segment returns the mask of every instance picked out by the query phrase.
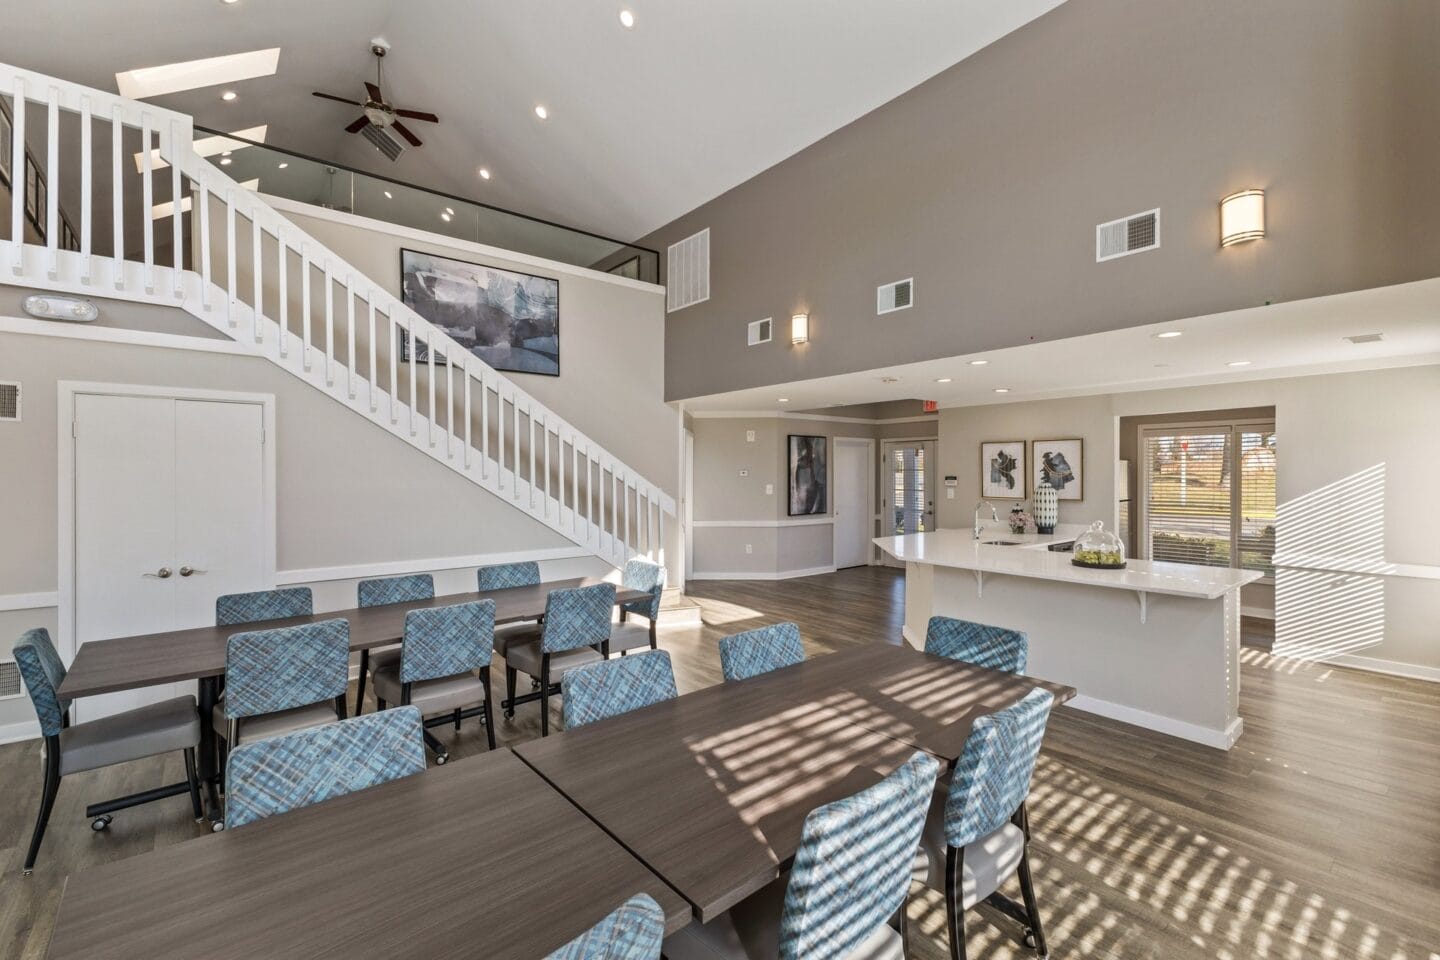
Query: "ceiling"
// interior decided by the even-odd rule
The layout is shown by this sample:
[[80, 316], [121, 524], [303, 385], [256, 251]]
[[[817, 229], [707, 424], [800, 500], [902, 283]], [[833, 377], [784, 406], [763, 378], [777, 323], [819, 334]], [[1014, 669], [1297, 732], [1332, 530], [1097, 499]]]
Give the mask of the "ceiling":
[[[116, 72], [278, 46], [281, 50], [277, 75], [230, 84], [239, 97], [224, 104], [217, 86], [162, 96], [153, 102], [191, 115], [203, 126], [229, 131], [265, 124], [275, 145], [623, 239], [639, 238], [820, 139], [1057, 5], [1062, 0], [909, 0], [876, 4], [865, 0], [583, 0], [429, 0], [423, 4], [398, 0], [53, 0], [29, 5], [24, 17], [8, 18], [0, 42], [0, 60], [113, 92]], [[391, 164], [359, 137], [341, 131], [359, 110], [309, 96], [312, 89], [356, 97], [374, 73], [370, 38], [383, 36], [393, 47], [385, 62], [385, 95], [398, 106], [436, 112], [442, 124], [409, 123], [426, 144]], [[618, 20], [622, 6], [635, 12], [635, 27], [627, 31]], [[543, 102], [551, 117], [542, 123], [533, 112]], [[477, 176], [482, 165], [494, 174], [488, 183]]]
[[[942, 408], [1015, 402], [1424, 364], [1440, 364], [1440, 278], [1016, 347], [972, 355], [940, 359], [686, 400], [683, 407], [690, 412], [790, 412], [915, 398], [936, 400]], [[1380, 342], [1353, 344], [1345, 337], [1382, 333]], [[1162, 340], [1156, 334], [1176, 331], [1183, 335]], [[1229, 366], [1235, 361], [1251, 361], [1245, 366]]]

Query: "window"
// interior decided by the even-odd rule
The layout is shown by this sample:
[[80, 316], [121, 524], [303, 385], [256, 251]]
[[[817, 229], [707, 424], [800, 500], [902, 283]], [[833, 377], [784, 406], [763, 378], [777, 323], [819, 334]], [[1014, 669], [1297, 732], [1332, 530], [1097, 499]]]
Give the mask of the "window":
[[895, 446], [888, 449], [892, 471], [893, 535], [926, 532], [927, 506], [925, 443], [915, 445]]
[[1273, 422], [1238, 422], [1143, 429], [1139, 473], [1142, 481], [1141, 554], [1153, 560], [1257, 570], [1273, 577], [1276, 499], [1276, 435]]

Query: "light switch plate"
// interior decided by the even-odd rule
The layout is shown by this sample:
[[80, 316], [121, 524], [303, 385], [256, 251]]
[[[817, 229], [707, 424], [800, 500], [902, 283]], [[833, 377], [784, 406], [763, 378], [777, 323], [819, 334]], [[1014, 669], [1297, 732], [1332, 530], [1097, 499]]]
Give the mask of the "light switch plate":
[[946, 493], [947, 499], [955, 500], [956, 491], [954, 487], [950, 487], [946, 489]]
[[765, 486], [765, 491], [766, 495], [774, 495], [774, 485], [771, 483], [767, 483]]
[[746, 442], [755, 442], [756, 435], [754, 430], [746, 430]]
[[753, 545], [747, 543], [745, 546], [745, 554], [753, 554]]

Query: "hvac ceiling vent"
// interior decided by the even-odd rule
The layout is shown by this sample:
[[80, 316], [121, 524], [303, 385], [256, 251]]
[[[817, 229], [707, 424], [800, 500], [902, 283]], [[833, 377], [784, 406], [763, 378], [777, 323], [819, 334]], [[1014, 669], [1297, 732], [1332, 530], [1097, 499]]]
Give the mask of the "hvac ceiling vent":
[[389, 133], [388, 128], [383, 128], [371, 123], [362, 128], [361, 133], [367, 140], [392, 162], [396, 161], [405, 150], [407, 146]]
[[909, 308], [913, 305], [913, 277], [900, 281], [894, 282], [877, 287], [877, 315], [882, 315], [887, 313]]
[[1379, 333], [1371, 333], [1371, 334], [1348, 336], [1344, 338], [1353, 344], [1361, 344], [1379, 342], [1383, 341], [1383, 334]]
[[668, 247], [666, 279], [667, 301], [667, 312], [673, 312], [708, 300], [710, 295], [710, 232], [707, 228]]
[[21, 388], [19, 382], [0, 382], [0, 421], [19, 421], [21, 417]]
[[1096, 229], [1096, 261], [1100, 262], [1154, 249], [1160, 247], [1160, 209], [1152, 210], [1098, 225]]
[[747, 345], [752, 346], [770, 342], [772, 340], [773, 318], [766, 318], [761, 320], [754, 321], [748, 324], [747, 335]]
[[12, 659], [0, 660], [0, 700], [12, 699], [21, 696], [24, 692], [22, 687], [21, 678], [16, 662]]

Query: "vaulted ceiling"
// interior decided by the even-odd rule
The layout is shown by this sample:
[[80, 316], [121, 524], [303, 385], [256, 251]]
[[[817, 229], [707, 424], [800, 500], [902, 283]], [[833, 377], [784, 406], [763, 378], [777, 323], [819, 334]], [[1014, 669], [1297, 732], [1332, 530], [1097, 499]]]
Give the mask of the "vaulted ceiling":
[[[278, 73], [229, 85], [239, 96], [223, 103], [217, 86], [160, 96], [155, 103], [193, 115], [198, 124], [229, 132], [268, 123], [270, 144], [625, 239], [642, 236], [794, 153], [1058, 5], [1061, 0], [718, 0], [98, 0], [47, 0], [8, 20], [0, 39], [0, 60], [113, 92], [118, 71], [280, 46]], [[378, 36], [392, 44], [385, 65], [385, 94], [396, 105], [438, 113], [442, 124], [410, 123], [426, 144], [391, 163], [360, 137], [342, 133], [358, 110], [310, 96], [312, 89], [360, 98], [362, 81], [375, 78], [368, 42]], [[634, 11], [634, 28], [621, 26], [620, 10]], [[545, 104], [549, 120], [536, 119], [535, 105]]]

